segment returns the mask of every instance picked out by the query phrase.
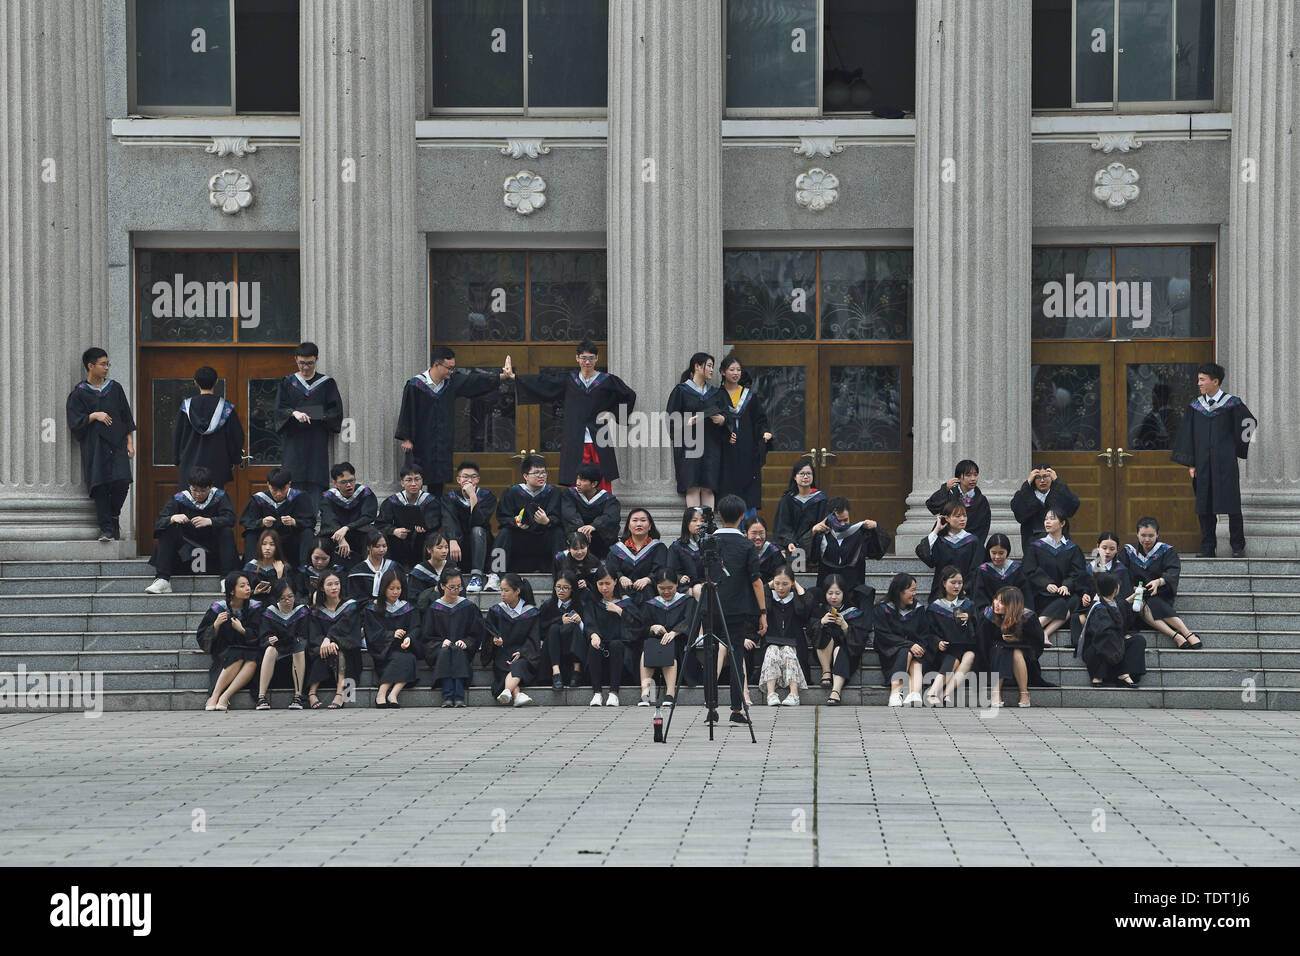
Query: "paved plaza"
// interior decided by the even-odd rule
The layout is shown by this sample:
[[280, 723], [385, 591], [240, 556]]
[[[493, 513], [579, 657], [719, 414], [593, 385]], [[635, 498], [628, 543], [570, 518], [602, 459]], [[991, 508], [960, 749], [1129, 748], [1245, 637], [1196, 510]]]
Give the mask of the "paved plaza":
[[668, 745], [653, 744], [649, 710], [562, 708], [309, 712], [192, 712], [0, 715], [0, 864], [149, 865], [493, 864], [590, 865], [1296, 865], [1300, 860], [1300, 713], [1268, 711], [1010, 709], [1001, 713], [863, 708], [756, 708], [757, 746], [742, 727], [723, 723], [711, 744], [699, 708], [682, 708]]

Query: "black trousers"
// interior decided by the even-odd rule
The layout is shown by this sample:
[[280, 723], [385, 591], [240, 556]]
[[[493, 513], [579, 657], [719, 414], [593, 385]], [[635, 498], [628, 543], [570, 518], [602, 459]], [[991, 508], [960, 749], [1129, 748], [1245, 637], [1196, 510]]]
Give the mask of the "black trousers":
[[120, 537], [120, 513], [129, 491], [131, 482], [127, 479], [97, 485], [92, 491], [90, 495], [95, 505], [100, 532], [116, 537]]
[[578, 624], [564, 624], [560, 622], [552, 622], [543, 635], [541, 664], [537, 674], [547, 674], [553, 666], [560, 666], [562, 676], [567, 677], [572, 670], [574, 664], [579, 663], [583, 658], [572, 654], [573, 647], [585, 639]]
[[201, 573], [223, 575], [236, 568], [236, 559], [233, 534], [230, 528], [213, 528], [195, 529], [186, 524], [172, 524], [158, 536], [156, 548], [151, 561], [159, 578], [169, 581], [180, 562], [179, 552], [186, 539], [206, 549], [208, 553], [206, 570]]
[[[620, 688], [624, 662], [624, 643], [620, 640], [606, 641], [602, 639], [602, 645], [599, 649], [589, 646], [588, 665], [593, 692], [600, 693], [607, 679], [610, 692], [617, 694]], [[604, 653], [608, 650], [608, 656]]]
[[461, 559], [458, 566], [464, 571], [470, 573], [483, 573], [486, 569], [487, 558], [492, 540], [488, 529], [482, 526], [474, 526], [465, 534], [456, 539], [461, 551]]
[[562, 538], [562, 529], [557, 525], [540, 532], [527, 531], [507, 526], [499, 531], [496, 537], [496, 546], [505, 552], [506, 571], [520, 573], [549, 573], [553, 568], [554, 555], [561, 550]]
[[[728, 656], [724, 672], [729, 677], [731, 709], [737, 711], [743, 709], [746, 674], [746, 663], [748, 655], [744, 647], [745, 638], [754, 638], [754, 618], [747, 615], [727, 615], [725, 619], [726, 629], [735, 654]], [[723, 635], [719, 629], [717, 642], [705, 639], [705, 681], [717, 673], [720, 647]], [[706, 702], [712, 710], [716, 708], [716, 700]]]
[[[1198, 514], [1202, 535], [1201, 552], [1213, 555], [1216, 551], [1217, 541], [1217, 514]], [[1230, 546], [1233, 551], [1240, 551], [1245, 549], [1246, 543], [1243, 516], [1239, 513], [1228, 515], [1229, 527]]]

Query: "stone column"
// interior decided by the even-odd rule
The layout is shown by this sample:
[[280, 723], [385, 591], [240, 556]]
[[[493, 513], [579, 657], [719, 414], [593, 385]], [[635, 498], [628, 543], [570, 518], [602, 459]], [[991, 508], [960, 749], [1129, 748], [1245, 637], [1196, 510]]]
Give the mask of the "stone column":
[[414, 125], [419, 77], [415, 64], [413, 7], [409, 2], [376, 4], [371, 0], [315, 0], [301, 5], [301, 252], [303, 295], [303, 336], [321, 347], [320, 370], [336, 377], [344, 399], [344, 434], [334, 443], [333, 460], [351, 460], [359, 479], [379, 491], [396, 486], [401, 449], [392, 438], [404, 382], [427, 365], [426, 310], [420, 296], [425, 268], [415, 223], [416, 173]]
[[[1031, 140], [1031, 0], [973, 4], [965, 0], [917, 0], [917, 116], [914, 209], [914, 356], [913, 487], [905, 520], [898, 530], [897, 553], [907, 555], [934, 524], [924, 500], [951, 474], [957, 461], [969, 457], [981, 466], [980, 486], [992, 505], [994, 530], [1006, 531], [1019, 546], [1008, 503], [1030, 466], [1030, 368]], [[970, 351], [970, 342], [978, 342], [980, 355], [1004, 357], [992, 364], [951, 360]]]
[[[1300, 144], [1296, 144], [1296, 119], [1300, 104], [1300, 13], [1294, 4], [1259, 0], [1238, 0], [1236, 6], [1232, 122], [1232, 174], [1228, 247], [1228, 309], [1219, 326], [1220, 361], [1226, 368], [1225, 390], [1240, 395], [1261, 423], [1247, 460], [1242, 463], [1242, 501], [1248, 556], [1300, 556], [1300, 538], [1295, 532], [1294, 505], [1300, 490], [1300, 442], [1295, 384], [1300, 377], [1300, 340], [1295, 323], [1300, 310], [1300, 241], [1296, 225], [1300, 220]], [[1218, 555], [1229, 554], [1226, 519], [1220, 518]]]
[[[722, 100], [721, 3], [717, 0], [611, 0], [609, 9], [608, 167], [607, 172], [609, 321], [609, 368], [638, 392], [637, 410], [663, 411], [669, 391], [694, 351], [707, 351], [722, 359], [722, 244], [720, 186]], [[615, 489], [625, 505], [646, 505], [660, 514], [679, 513], [684, 498], [676, 494], [670, 452], [664, 448], [619, 448], [621, 478]]]
[[[42, 545], [68, 556], [69, 549], [55, 540], [92, 540], [98, 535], [93, 507], [82, 479], [78, 444], [66, 428], [65, 401], [70, 389], [84, 376], [79, 355], [90, 345], [107, 346], [107, 168], [102, 3], [79, 0], [13, 0], [0, 11], [0, 71], [4, 72], [0, 101], [0, 190], [0, 350], [6, 370], [0, 385], [0, 558], [43, 555]], [[113, 353], [114, 372], [129, 373], [131, 355]]]

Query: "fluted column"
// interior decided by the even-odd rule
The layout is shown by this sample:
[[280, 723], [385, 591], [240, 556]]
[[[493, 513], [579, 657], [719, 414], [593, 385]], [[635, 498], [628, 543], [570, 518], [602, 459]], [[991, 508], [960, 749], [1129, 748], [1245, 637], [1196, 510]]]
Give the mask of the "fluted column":
[[[718, 356], [722, 343], [722, 244], [720, 194], [722, 96], [721, 3], [717, 0], [610, 0], [609, 11], [608, 169], [607, 174], [609, 316], [609, 367], [637, 391], [639, 410], [663, 410], [670, 389], [693, 352], [707, 351]], [[657, 448], [619, 448], [621, 478], [615, 490], [626, 504], [642, 504], [667, 511], [678, 504], [669, 450]]]
[[[82, 480], [78, 445], [66, 428], [65, 396], [84, 375], [79, 359], [85, 347], [107, 345], [107, 168], [102, 3], [79, 0], [15, 0], [0, 5], [0, 131], [0, 190], [0, 350], [5, 370], [0, 382], [0, 558], [32, 553], [32, 542], [96, 538], [94, 510]], [[130, 373], [130, 355], [113, 354], [114, 373]]]
[[[1300, 239], [1296, 231], [1300, 216], [1300, 146], [1296, 142], [1296, 124], [1300, 106], [1300, 13], [1295, 4], [1260, 0], [1237, 0], [1235, 18], [1231, 200], [1228, 245], [1228, 309], [1219, 329], [1220, 356], [1227, 370], [1225, 390], [1240, 395], [1261, 423], [1242, 468], [1242, 502], [1249, 555], [1300, 556], [1300, 539], [1295, 532], [1294, 503], [1300, 491], [1300, 414], [1297, 410], [1296, 383], [1300, 378], [1300, 337], [1295, 324], [1300, 311]], [[1228, 552], [1226, 521], [1220, 521], [1220, 555]]]
[[333, 460], [351, 460], [360, 480], [379, 489], [395, 486], [400, 453], [393, 436], [403, 383], [427, 364], [426, 311], [419, 297], [425, 268], [414, 216], [416, 189], [414, 126], [418, 77], [414, 56], [414, 19], [410, 2], [375, 3], [371, 0], [315, 0], [301, 4], [301, 238], [303, 335], [320, 346], [320, 371], [336, 376], [344, 398], [345, 432], [334, 444]]
[[[1008, 503], [1030, 465], [1030, 366], [1031, 142], [1030, 127], [1031, 1], [1027, 0], [976, 4], [963, 0], [917, 0], [917, 117], [914, 210], [914, 413], [913, 487], [905, 520], [898, 530], [898, 553], [909, 553], [934, 522], [923, 502], [964, 457], [979, 462], [980, 484], [993, 509], [993, 530], [1015, 530]], [[974, 354], [998, 358], [989, 362], [962, 361], [979, 342]]]

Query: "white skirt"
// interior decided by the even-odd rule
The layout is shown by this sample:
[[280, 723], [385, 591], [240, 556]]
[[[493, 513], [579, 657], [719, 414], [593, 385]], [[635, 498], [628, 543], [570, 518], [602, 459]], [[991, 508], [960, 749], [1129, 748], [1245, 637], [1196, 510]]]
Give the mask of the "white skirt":
[[801, 690], [808, 687], [796, 654], [792, 647], [775, 645], [769, 645], [766, 650], [758, 682], [764, 684], [769, 681], [775, 681], [780, 687], [794, 684]]

